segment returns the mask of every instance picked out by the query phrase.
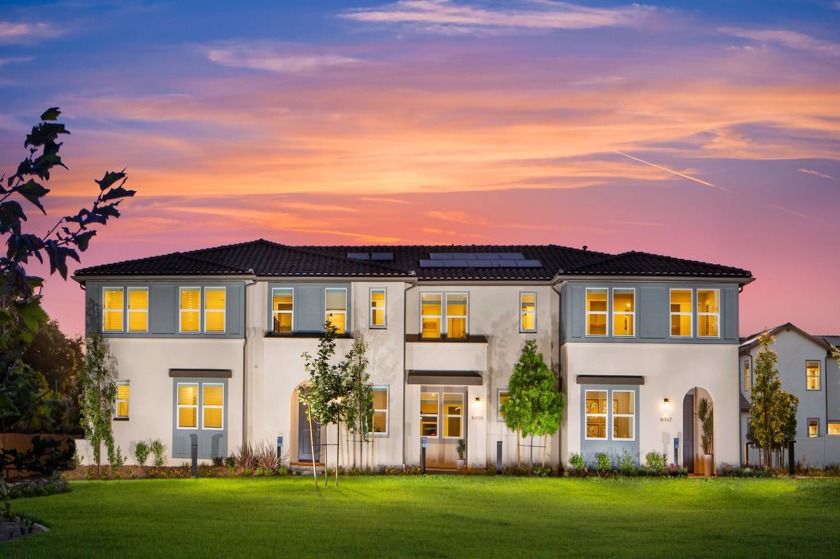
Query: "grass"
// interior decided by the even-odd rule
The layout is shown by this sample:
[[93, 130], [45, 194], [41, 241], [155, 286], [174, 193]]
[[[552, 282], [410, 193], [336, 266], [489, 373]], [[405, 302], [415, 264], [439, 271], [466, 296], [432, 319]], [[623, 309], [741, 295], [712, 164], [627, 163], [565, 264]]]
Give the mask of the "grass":
[[310, 478], [158, 480], [72, 482], [72, 493], [14, 501], [17, 511], [39, 518], [51, 531], [28, 539], [1, 544], [2, 557], [281, 557], [549, 557], [724, 556], [835, 557], [840, 545], [840, 480], [834, 479], [545, 479], [467, 476], [343, 477], [338, 488], [315, 489]]

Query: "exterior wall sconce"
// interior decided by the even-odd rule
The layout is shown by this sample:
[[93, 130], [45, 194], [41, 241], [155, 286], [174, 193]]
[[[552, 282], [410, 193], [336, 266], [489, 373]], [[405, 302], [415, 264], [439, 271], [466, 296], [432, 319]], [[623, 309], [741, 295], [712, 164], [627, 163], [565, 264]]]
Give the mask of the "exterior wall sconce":
[[669, 398], [663, 398], [662, 408], [665, 413], [667, 413], [671, 411], [671, 403]]
[[479, 396], [475, 397], [473, 404], [474, 409], [479, 410], [481, 409], [482, 402]]

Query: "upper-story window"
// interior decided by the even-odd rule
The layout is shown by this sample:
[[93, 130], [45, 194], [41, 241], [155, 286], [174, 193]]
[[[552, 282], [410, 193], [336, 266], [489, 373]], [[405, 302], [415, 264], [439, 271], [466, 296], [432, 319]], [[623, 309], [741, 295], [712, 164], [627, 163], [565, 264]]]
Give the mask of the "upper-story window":
[[[147, 287], [127, 287], [128, 297], [126, 301], [125, 288], [103, 288], [103, 332], [121, 332], [125, 330], [129, 332], [148, 332], [148, 316], [149, 300]], [[127, 301], [127, 321], [125, 320], [126, 314], [126, 303]]]
[[144, 287], [128, 287], [128, 332], [148, 332], [149, 293], [148, 288]]
[[220, 333], [225, 333], [226, 311], [226, 289], [223, 287], [207, 287], [204, 294], [205, 298], [204, 308], [205, 314], [205, 332]]
[[750, 360], [748, 359], [744, 361], [744, 387], [745, 391], [751, 391], [751, 387], [752, 381]]
[[635, 290], [632, 288], [615, 288], [612, 293], [613, 325], [613, 336], [634, 336], [635, 311]]
[[468, 295], [464, 293], [421, 293], [421, 338], [434, 339], [445, 336], [450, 339], [462, 339], [468, 337]]
[[274, 333], [292, 333], [293, 324], [294, 302], [294, 290], [291, 288], [274, 288], [272, 291], [272, 320]]
[[820, 390], [820, 361], [806, 361], [806, 390]]
[[203, 329], [204, 333], [224, 333], [226, 320], [226, 287], [204, 287], [204, 298], [202, 306], [202, 287], [180, 287], [179, 292], [179, 332], [184, 333], [198, 333], [202, 331], [202, 309], [204, 314]]
[[591, 336], [607, 336], [608, 298], [608, 290], [605, 288], [586, 288], [586, 335]]
[[124, 302], [124, 292], [123, 288], [103, 288], [103, 332], [123, 332]]
[[421, 296], [421, 338], [440, 338], [442, 333], [442, 294], [438, 293], [423, 293]]
[[716, 289], [697, 289], [697, 313], [698, 337], [719, 337], [720, 306], [719, 303], [720, 292]]
[[196, 333], [200, 332], [200, 308], [201, 290], [197, 287], [191, 288], [182, 287], [179, 291], [180, 328], [178, 329], [183, 333]]
[[536, 293], [532, 292], [520, 292], [520, 332], [536, 332]]
[[370, 291], [370, 317], [369, 324], [370, 328], [386, 328], [386, 290], [381, 288], [372, 288]]
[[327, 288], [325, 291], [325, 321], [334, 326], [337, 334], [344, 334], [347, 330], [346, 318], [347, 318], [347, 288]]
[[693, 299], [691, 289], [672, 289], [670, 292], [670, 319], [671, 337], [692, 337]]
[[447, 331], [446, 333], [448, 338], [467, 338], [467, 293], [446, 293], [446, 317]]

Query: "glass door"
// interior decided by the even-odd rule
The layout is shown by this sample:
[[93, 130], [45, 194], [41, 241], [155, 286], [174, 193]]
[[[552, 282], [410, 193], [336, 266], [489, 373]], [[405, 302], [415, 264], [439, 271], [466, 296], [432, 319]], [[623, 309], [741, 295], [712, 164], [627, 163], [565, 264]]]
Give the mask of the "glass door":
[[429, 387], [421, 389], [420, 402], [420, 435], [427, 437], [427, 444], [426, 463], [428, 467], [455, 468], [457, 457], [456, 445], [460, 439], [466, 439], [465, 424], [465, 409], [466, 393], [463, 388], [452, 388]]

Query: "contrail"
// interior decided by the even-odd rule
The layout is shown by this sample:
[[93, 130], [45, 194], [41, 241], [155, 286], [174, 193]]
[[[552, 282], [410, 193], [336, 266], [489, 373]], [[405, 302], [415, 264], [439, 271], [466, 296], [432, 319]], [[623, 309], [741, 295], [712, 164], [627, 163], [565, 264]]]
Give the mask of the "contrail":
[[707, 186], [724, 190], [729, 190], [725, 188], [714, 184], [673, 170], [633, 156], [616, 150], [611, 150], [615, 153], [636, 161], [662, 170], [672, 174]]

